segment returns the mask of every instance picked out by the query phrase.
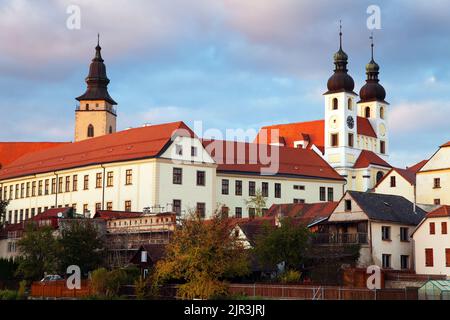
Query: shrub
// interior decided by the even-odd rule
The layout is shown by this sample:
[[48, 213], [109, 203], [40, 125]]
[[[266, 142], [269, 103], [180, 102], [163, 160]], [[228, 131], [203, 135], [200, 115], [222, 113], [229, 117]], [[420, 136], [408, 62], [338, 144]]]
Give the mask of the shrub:
[[108, 274], [109, 272], [104, 268], [100, 268], [95, 270], [94, 270], [91, 275], [91, 286], [96, 295], [106, 295], [108, 278]]
[[287, 284], [297, 283], [300, 282], [301, 277], [301, 273], [297, 271], [293, 270], [286, 270], [286, 271], [282, 273], [279, 277], [279, 281], [282, 283]]
[[19, 284], [19, 288], [17, 294], [17, 298], [20, 299], [25, 299], [26, 295], [26, 287], [27, 283], [26, 280], [21, 280]]
[[104, 268], [100, 268], [93, 271], [91, 277], [91, 285], [93, 290], [95, 294], [101, 297], [113, 297], [118, 295], [120, 287], [125, 284], [126, 284], [128, 279], [126, 271], [122, 269], [117, 269], [109, 271]]
[[134, 284], [135, 286], [135, 291], [136, 299], [139, 300], [144, 300], [149, 298], [150, 296], [150, 287], [148, 281], [147, 281], [141, 277], [137, 280], [136, 280]]
[[17, 292], [16, 291], [8, 290], [1, 290], [0, 293], [0, 300], [17, 300], [18, 296]]

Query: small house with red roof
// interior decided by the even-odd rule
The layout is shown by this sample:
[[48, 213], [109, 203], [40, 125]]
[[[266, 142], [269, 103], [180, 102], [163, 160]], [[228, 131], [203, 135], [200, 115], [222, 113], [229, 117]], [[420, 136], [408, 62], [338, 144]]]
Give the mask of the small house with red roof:
[[412, 236], [414, 243], [415, 269], [417, 274], [440, 275], [446, 275], [450, 280], [450, 205], [443, 205], [428, 213], [417, 227]]

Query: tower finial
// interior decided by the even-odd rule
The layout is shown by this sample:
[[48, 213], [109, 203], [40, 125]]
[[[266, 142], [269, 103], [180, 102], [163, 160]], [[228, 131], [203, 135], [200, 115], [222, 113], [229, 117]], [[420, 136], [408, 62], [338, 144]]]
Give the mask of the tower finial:
[[101, 46], [99, 44], [100, 39], [100, 35], [98, 32], [98, 41], [97, 46]]
[[371, 58], [373, 61], [374, 57], [374, 41], [373, 32], [372, 30], [370, 38], [371, 42]]
[[340, 26], [339, 24], [340, 33], [339, 31], [340, 41], [340, 49], [342, 49], [342, 20], [340, 20]]

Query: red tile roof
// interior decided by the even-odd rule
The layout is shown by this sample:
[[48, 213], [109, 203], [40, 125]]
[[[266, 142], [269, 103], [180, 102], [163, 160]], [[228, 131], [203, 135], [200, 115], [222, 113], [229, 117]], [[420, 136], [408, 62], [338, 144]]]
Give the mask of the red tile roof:
[[366, 168], [370, 165], [378, 165], [386, 167], [391, 168], [391, 166], [377, 155], [374, 152], [366, 150], [363, 150], [356, 161], [354, 165], [354, 168]]
[[357, 117], [357, 128], [358, 134], [370, 137], [377, 138], [377, 136], [370, 122], [367, 118], [359, 117]]
[[[280, 141], [284, 141], [286, 147], [294, 147], [294, 142], [303, 140], [310, 141], [307, 148], [311, 148], [313, 144], [323, 151], [324, 149], [324, 137], [325, 131], [324, 124], [324, 120], [316, 120], [316, 121], [282, 124], [262, 127], [254, 141], [254, 143], [270, 144], [280, 143]], [[376, 138], [377, 136], [369, 120], [362, 117], [357, 117], [357, 132], [358, 134]], [[279, 138], [275, 141], [272, 141], [272, 130], [278, 130], [278, 134]]]
[[155, 157], [159, 155], [170, 141], [173, 134], [194, 136], [193, 131], [182, 122], [174, 122], [165, 124], [149, 126], [121, 131], [113, 134], [106, 135], [45, 150], [27, 154], [0, 170], [0, 180], [34, 174], [98, 164]]
[[31, 218], [31, 220], [36, 221], [52, 219], [56, 219], [60, 217], [57, 215], [61, 214], [63, 216], [67, 214], [69, 210], [72, 210], [72, 208], [68, 208], [64, 207], [65, 208], [52, 208], [45, 211]]
[[429, 161], [427, 160], [423, 160], [418, 163], [410, 167], [408, 167], [405, 169], [411, 172], [416, 173]]
[[[297, 176], [343, 180], [344, 178], [337, 173], [328, 163], [312, 150], [306, 149], [272, 146], [258, 144], [217, 140], [213, 141], [204, 139], [203, 144], [218, 165], [217, 172], [232, 172], [241, 173], [260, 174], [267, 170], [267, 174], [283, 175], [288, 176]], [[271, 172], [268, 168], [275, 169]]]
[[323, 219], [327, 219], [333, 212], [336, 208], [339, 202], [322, 202], [324, 203], [298, 204], [275, 204], [270, 207], [266, 215], [275, 217], [276, 215], [280, 214], [284, 217], [290, 217], [294, 219], [298, 223], [305, 226]]
[[60, 142], [0, 142], [0, 169], [3, 167], [8, 165], [19, 158], [26, 154], [55, 147], [60, 146], [68, 143]]
[[118, 211], [100, 210], [98, 211], [97, 211], [93, 218], [101, 219], [106, 220], [122, 219], [131, 218], [137, 218], [142, 216], [144, 214], [141, 212], [134, 212]]
[[450, 206], [448, 205], [444, 205], [432, 211], [427, 214], [427, 218], [440, 217], [449, 217], [450, 215]]
[[442, 147], [450, 147], [450, 141], [449, 141], [444, 144], [440, 146]]

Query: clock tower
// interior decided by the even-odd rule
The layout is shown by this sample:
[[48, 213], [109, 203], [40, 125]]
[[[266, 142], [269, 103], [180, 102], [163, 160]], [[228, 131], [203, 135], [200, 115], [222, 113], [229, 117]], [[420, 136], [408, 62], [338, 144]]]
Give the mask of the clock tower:
[[356, 160], [359, 153], [357, 149], [357, 108], [356, 104], [358, 95], [354, 92], [354, 81], [348, 73], [347, 65], [348, 63], [348, 57], [342, 48], [342, 30], [340, 30], [340, 46], [338, 51], [334, 55], [334, 73], [329, 79], [327, 85], [328, 91], [324, 94], [325, 102], [325, 158], [329, 164], [335, 168], [344, 178], [348, 176], [347, 168], [351, 168]]

